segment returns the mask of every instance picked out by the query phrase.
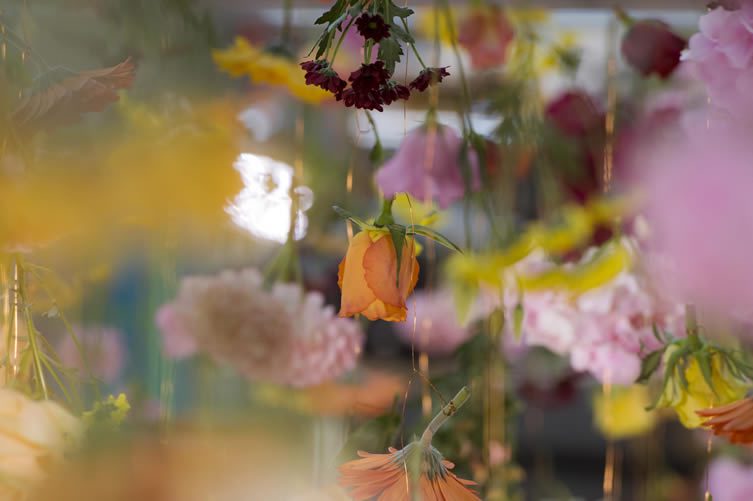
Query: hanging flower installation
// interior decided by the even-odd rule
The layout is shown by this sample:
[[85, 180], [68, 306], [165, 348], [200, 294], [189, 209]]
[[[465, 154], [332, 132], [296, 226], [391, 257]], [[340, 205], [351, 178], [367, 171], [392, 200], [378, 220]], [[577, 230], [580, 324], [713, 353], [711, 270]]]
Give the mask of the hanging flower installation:
[[[386, 1], [364, 2], [353, 0], [338, 0], [330, 9], [316, 20], [315, 25], [327, 25], [312, 52], [316, 51], [313, 59], [300, 64], [304, 71], [306, 84], [318, 87], [327, 91], [346, 106], [369, 110], [383, 111], [385, 106], [399, 99], [408, 100], [411, 89], [422, 92], [430, 86], [441, 82], [449, 73], [446, 68], [432, 68], [425, 65], [415, 46], [415, 41], [409, 30], [407, 19], [413, 14], [413, 10], [398, 6], [390, 0]], [[354, 25], [363, 40], [364, 61], [359, 68], [352, 71], [346, 81], [332, 67], [343, 41]], [[407, 87], [394, 81], [395, 68], [404, 54], [407, 47], [411, 47], [423, 69]]]

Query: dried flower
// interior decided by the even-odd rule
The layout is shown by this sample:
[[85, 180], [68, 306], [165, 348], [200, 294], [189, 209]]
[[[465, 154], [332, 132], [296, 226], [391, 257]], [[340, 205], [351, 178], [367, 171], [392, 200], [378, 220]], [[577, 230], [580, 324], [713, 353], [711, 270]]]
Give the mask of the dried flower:
[[655, 74], [663, 79], [672, 74], [679, 64], [681, 54], [687, 43], [686, 40], [672, 32], [667, 24], [658, 20], [642, 20], [632, 24], [627, 31], [622, 41], [621, 50], [624, 58], [631, 66], [644, 76]]
[[390, 37], [390, 27], [379, 14], [371, 15], [367, 13], [363, 13], [355, 22], [358, 31], [365, 39], [374, 41], [379, 43], [382, 39]]
[[402, 252], [398, 281], [397, 257], [390, 232], [384, 231], [366, 231], [356, 234], [351, 241], [346, 255], [340, 263], [338, 273], [338, 283], [342, 292], [340, 316], [344, 317], [362, 314], [371, 320], [402, 321], [406, 319], [407, 313], [406, 300], [413, 290], [418, 279], [419, 267], [416, 257], [415, 243], [413, 237], [406, 237]]
[[323, 298], [317, 293], [304, 293], [299, 286], [290, 284], [276, 284], [270, 292], [263, 289], [261, 276], [254, 268], [240, 271], [225, 271], [214, 277], [187, 277], [182, 281], [176, 301], [163, 306], [157, 313], [157, 323], [163, 333], [164, 352], [169, 356], [181, 358], [203, 351], [217, 362], [228, 364], [250, 379], [300, 387], [321, 383], [337, 377], [354, 366], [361, 349], [363, 336], [358, 327], [349, 321], [335, 318], [331, 308], [323, 306]]
[[53, 82], [41, 90], [34, 92], [23, 97], [12, 114], [12, 120], [17, 126], [35, 129], [49, 128], [74, 122], [84, 113], [103, 111], [110, 104], [119, 100], [117, 91], [131, 86], [135, 76], [135, 65], [129, 57], [118, 65], [102, 69], [86, 71], [74, 74]]
[[706, 427], [711, 429], [715, 435], [725, 437], [732, 443], [750, 444], [753, 443], [753, 398], [747, 398], [725, 405], [709, 409], [697, 410], [696, 413], [703, 419], [702, 426]]
[[430, 86], [441, 82], [444, 77], [450, 76], [450, 74], [447, 70], [447, 67], [440, 67], [436, 68], [432, 67], [428, 67], [423, 69], [419, 74], [409, 85], [410, 88], [423, 92]]

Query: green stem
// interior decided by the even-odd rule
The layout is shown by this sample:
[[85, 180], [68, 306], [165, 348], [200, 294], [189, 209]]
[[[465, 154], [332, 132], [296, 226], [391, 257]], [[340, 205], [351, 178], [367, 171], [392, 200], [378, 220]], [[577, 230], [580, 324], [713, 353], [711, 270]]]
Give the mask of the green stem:
[[367, 119], [369, 122], [372, 128], [375, 138], [375, 145], [377, 145], [381, 146], [381, 142], [376, 123], [371, 113], [367, 110], [365, 112]]
[[618, 19], [624, 26], [629, 28], [631, 26], [636, 22], [622, 7], [618, 6], [613, 6], [613, 10], [615, 14]]
[[467, 129], [470, 133], [475, 134], [472, 123], [469, 116], [471, 105], [471, 98], [463, 63], [458, 45], [450, 6], [447, 0], [441, 0], [441, 4], [443, 9], [450, 36], [452, 49], [455, 56], [459, 74], [463, 99], [464, 116], [462, 122], [463, 130], [465, 134]]
[[347, 25], [343, 30], [341, 35], [336, 45], [332, 56], [329, 61], [330, 67], [332, 67], [342, 43], [348, 31], [352, 25], [355, 21], [355, 18], [351, 18]]
[[293, 7], [293, 0], [283, 0], [283, 22], [281, 30], [281, 37], [283, 45], [287, 47], [290, 42], [291, 34], [292, 19]]
[[[418, 61], [421, 65], [423, 69], [426, 69], [427, 67], [420, 55], [414, 43], [410, 42], [409, 44], [416, 57]], [[407, 22], [404, 18], [401, 18], [401, 20], [405, 29], [407, 33], [410, 33], [409, 28]]]
[[690, 304], [685, 305], [686, 325], [686, 332], [689, 345], [693, 351], [702, 348], [702, 342], [699, 336], [699, 328], [697, 318], [697, 313], [694, 305]]
[[25, 276], [26, 272], [24, 268], [23, 257], [19, 254], [15, 254], [15, 264], [18, 270], [18, 281], [17, 285], [18, 289], [17, 296], [17, 300], [23, 304], [23, 312], [27, 330], [27, 334], [31, 351], [33, 364], [36, 378], [45, 399], [49, 399], [49, 395], [48, 391], [42, 362], [40, 348], [37, 342], [37, 335], [39, 334], [35, 327], [29, 305], [26, 301], [26, 283]]
[[421, 442], [422, 446], [428, 448], [431, 444], [434, 435], [442, 425], [460, 409], [470, 398], [470, 390], [464, 386], [441, 410], [431, 421], [421, 436]]
[[371, 55], [373, 46], [373, 42], [372, 40], [368, 40], [367, 42], [366, 49], [364, 52], [364, 64], [370, 64], [371, 60]]
[[392, 205], [394, 201], [394, 197], [386, 197], [383, 201], [382, 209], [381, 212], [374, 222], [374, 225], [378, 227], [383, 227], [394, 223], [394, 219], [392, 213]]

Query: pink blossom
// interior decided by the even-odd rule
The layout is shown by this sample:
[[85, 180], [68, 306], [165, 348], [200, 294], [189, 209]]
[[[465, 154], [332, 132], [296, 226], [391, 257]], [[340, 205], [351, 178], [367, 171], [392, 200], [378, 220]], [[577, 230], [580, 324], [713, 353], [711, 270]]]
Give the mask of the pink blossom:
[[753, 499], [753, 467], [744, 465], [729, 458], [722, 457], [714, 460], [710, 465], [708, 471], [708, 488], [713, 497], [714, 501], [747, 501]]
[[114, 383], [122, 373], [125, 363], [125, 350], [121, 332], [115, 328], [96, 326], [89, 326], [85, 327], [73, 327], [83, 352], [84, 359], [71, 335], [67, 334], [63, 337], [58, 346], [58, 355], [65, 366], [77, 369], [81, 374], [86, 375], [91, 371], [91, 375], [109, 384]]
[[488, 69], [504, 64], [507, 58], [508, 48], [514, 37], [515, 33], [514, 29], [504, 12], [496, 6], [488, 6], [490, 7], [477, 9], [460, 23], [458, 35], [458, 41], [470, 54], [472, 67], [479, 69]]
[[[415, 198], [422, 201], [436, 200], [441, 208], [446, 208], [454, 202], [463, 198], [466, 190], [463, 173], [463, 163], [461, 157], [463, 153], [463, 142], [454, 129], [438, 124], [434, 127], [428, 124], [410, 131], [396, 153], [375, 175], [376, 182], [386, 197], [390, 197], [402, 192], [408, 193]], [[478, 159], [474, 151], [469, 151], [467, 160], [469, 171], [471, 190], [480, 190]]]
[[452, 295], [448, 290], [440, 290], [431, 292], [421, 291], [414, 293], [412, 299], [409, 303], [409, 310], [406, 321], [396, 324], [397, 333], [402, 341], [409, 345], [413, 344], [417, 350], [440, 356], [452, 354], [458, 347], [469, 339], [472, 333], [470, 328], [462, 326], [457, 316]]
[[753, 183], [753, 146], [749, 139], [738, 134], [712, 130], [694, 131], [686, 138], [646, 152], [642, 161], [646, 173], [642, 181], [648, 192], [647, 218], [652, 230], [651, 243], [655, 250], [668, 258], [669, 262], [664, 268], [663, 286], [666, 292], [680, 301], [697, 303], [721, 315], [748, 316], [753, 309], [753, 266], [750, 259], [753, 254], [753, 198], [749, 192]]
[[162, 333], [163, 351], [166, 356], [170, 358], [179, 359], [186, 358], [194, 355], [198, 350], [198, 346], [195, 338], [191, 336], [189, 331], [183, 324], [183, 320], [172, 304], [166, 304], [159, 309], [156, 315], [156, 324]]
[[694, 63], [699, 77], [705, 83], [713, 106], [721, 108], [732, 115], [743, 118], [748, 117], [753, 109], [753, 94], [749, 91], [753, 82], [753, 3], [744, 1], [739, 10], [731, 11], [718, 7], [701, 17], [699, 23], [700, 32], [693, 35], [689, 41], [687, 59]]

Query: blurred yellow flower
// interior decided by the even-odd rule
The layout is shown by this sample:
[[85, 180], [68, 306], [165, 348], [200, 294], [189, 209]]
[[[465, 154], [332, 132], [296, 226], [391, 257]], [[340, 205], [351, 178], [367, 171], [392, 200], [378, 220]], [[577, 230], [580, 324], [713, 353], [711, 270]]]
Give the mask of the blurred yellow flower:
[[296, 62], [281, 55], [269, 52], [252, 45], [243, 37], [236, 37], [234, 44], [230, 48], [213, 51], [213, 57], [216, 65], [221, 69], [234, 77], [248, 75], [253, 82], [286, 88], [294, 97], [311, 104], [317, 104], [332, 97], [329, 93], [317, 87], [306, 85], [303, 72]]
[[[688, 428], [696, 428], [701, 426], [703, 420], [695, 411], [727, 404], [738, 400], [745, 396], [747, 389], [747, 385], [733, 376], [726, 368], [718, 353], [712, 353], [711, 358], [711, 381], [714, 389], [710, 388], [704, 377], [699, 364], [695, 357], [691, 356], [686, 357], [687, 364], [678, 363], [676, 367], [677, 374], [671, 375], [664, 389], [657, 406], [674, 408], [681, 423]], [[665, 365], [676, 350], [680, 348], [673, 344], [665, 351], [664, 358]], [[686, 388], [679, 379], [684, 377], [687, 384]]]
[[595, 394], [593, 400], [594, 424], [605, 437], [612, 439], [622, 439], [641, 435], [652, 429], [656, 421], [656, 413], [645, 410], [651, 403], [647, 386], [637, 385], [627, 387], [612, 386], [608, 395], [601, 391]]

